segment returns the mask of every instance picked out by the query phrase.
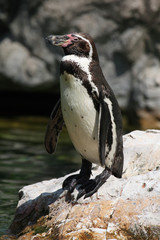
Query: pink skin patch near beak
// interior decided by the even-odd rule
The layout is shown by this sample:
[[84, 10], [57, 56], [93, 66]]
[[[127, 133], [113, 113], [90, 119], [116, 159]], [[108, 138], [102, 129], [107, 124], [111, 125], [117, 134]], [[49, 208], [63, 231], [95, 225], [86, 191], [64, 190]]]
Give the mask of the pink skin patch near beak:
[[71, 44], [76, 40], [78, 40], [78, 37], [74, 36], [76, 35], [70, 34], [65, 35], [69, 37], [69, 39], [68, 39], [60, 46], [65, 47], [66, 47]]

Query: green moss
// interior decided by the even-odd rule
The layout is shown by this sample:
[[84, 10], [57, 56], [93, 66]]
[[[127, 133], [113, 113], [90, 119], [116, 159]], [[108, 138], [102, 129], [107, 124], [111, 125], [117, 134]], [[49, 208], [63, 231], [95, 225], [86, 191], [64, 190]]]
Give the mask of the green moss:
[[36, 234], [40, 234], [48, 231], [48, 228], [44, 226], [36, 226], [34, 229], [34, 233]]

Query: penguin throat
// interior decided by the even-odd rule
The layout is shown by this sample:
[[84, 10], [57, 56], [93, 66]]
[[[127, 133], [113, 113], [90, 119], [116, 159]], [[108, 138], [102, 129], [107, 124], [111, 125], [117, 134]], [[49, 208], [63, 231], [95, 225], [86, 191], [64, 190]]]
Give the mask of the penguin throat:
[[[99, 93], [98, 89], [92, 80], [92, 76], [90, 70], [90, 64], [92, 60], [86, 57], [81, 57], [74, 55], [67, 55], [62, 58], [62, 64], [66, 62], [66, 63], [70, 63], [68, 64], [79, 66], [77, 67], [87, 75], [87, 79], [86, 79], [90, 84], [92, 88], [92, 92], [95, 92], [99, 97]], [[66, 71], [68, 70], [66, 69], [65, 69]]]

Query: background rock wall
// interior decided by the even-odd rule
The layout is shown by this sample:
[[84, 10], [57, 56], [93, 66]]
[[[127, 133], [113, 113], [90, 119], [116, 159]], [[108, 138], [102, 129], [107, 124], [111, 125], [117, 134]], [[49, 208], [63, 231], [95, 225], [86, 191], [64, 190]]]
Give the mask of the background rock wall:
[[[57, 48], [53, 48], [45, 44], [44, 37], [50, 34], [61, 34], [80, 31], [87, 32], [94, 38], [100, 58], [100, 62], [105, 76], [113, 89], [117, 97], [122, 110], [129, 113], [135, 113], [140, 117], [140, 122], [143, 128], [153, 127], [160, 128], [160, 0], [154, 0], [87, 0], [71, 1], [59, 0], [36, 0], [32, 1], [24, 0], [1, 0], [0, 5], [0, 91], [17, 90], [48, 91], [57, 92], [58, 86], [59, 62], [63, 52]], [[130, 121], [133, 115], [130, 114]]]

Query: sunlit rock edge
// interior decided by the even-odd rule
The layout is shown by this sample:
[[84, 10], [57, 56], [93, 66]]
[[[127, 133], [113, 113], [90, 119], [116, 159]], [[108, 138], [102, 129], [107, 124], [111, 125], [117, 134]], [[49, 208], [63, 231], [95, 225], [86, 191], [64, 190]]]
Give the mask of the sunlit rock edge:
[[[37, 239], [102, 239], [153, 239], [157, 240], [160, 235], [160, 170], [159, 166], [160, 146], [160, 131], [156, 130], [149, 130], [145, 131], [134, 131], [124, 136], [124, 156], [125, 160], [123, 178], [119, 179], [112, 176], [106, 182], [93, 197], [86, 199], [80, 199], [77, 203], [75, 200], [77, 189], [71, 196], [67, 196], [65, 191], [61, 190], [62, 183], [66, 176], [58, 179], [54, 179], [37, 183], [32, 185], [26, 186], [19, 191], [20, 200], [19, 200], [15, 216], [10, 229], [12, 233], [17, 234], [16, 238], [19, 240], [24, 239], [29, 239], [34, 236]], [[102, 171], [100, 167], [93, 170], [93, 177]]]

